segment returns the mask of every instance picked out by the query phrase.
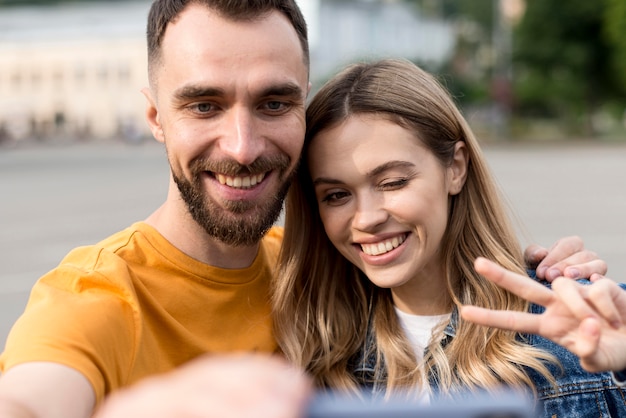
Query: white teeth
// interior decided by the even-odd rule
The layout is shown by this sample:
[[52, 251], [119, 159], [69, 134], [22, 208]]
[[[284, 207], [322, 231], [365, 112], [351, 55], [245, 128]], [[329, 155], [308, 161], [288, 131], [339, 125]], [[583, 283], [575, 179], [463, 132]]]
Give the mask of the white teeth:
[[364, 253], [368, 255], [380, 255], [388, 252], [396, 248], [405, 241], [406, 237], [405, 235], [401, 235], [403, 236], [398, 236], [391, 239], [372, 244], [361, 244], [361, 247]]
[[249, 188], [254, 186], [261, 182], [264, 179], [265, 175], [264, 173], [256, 175], [241, 177], [236, 177], [226, 176], [221, 174], [217, 174], [217, 178], [220, 184], [235, 188]]

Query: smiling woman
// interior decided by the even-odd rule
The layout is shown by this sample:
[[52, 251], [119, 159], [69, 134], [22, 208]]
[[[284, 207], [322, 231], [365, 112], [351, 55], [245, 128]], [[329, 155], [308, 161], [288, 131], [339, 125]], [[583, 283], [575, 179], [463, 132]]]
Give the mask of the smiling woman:
[[[331, 242], [343, 256], [358, 268], [376, 285], [386, 288], [393, 288], [395, 304], [415, 313], [423, 311], [424, 302], [431, 301], [427, 306], [440, 312], [448, 312], [451, 300], [445, 297], [444, 261], [439, 249], [447, 224], [449, 197], [458, 193], [465, 181], [467, 161], [467, 153], [463, 142], [458, 142], [451, 163], [446, 167], [421, 142], [413, 132], [383, 117], [365, 114], [352, 116], [335, 127], [321, 131], [308, 148], [308, 166], [315, 188], [321, 221]], [[400, 298], [405, 286], [412, 288], [411, 293], [420, 297]], [[435, 300], [442, 305], [436, 308], [431, 302]]]
[[[485, 327], [461, 319], [457, 311], [465, 304], [501, 310], [523, 312], [540, 308], [486, 280], [474, 270], [473, 263], [479, 255], [496, 261], [510, 271], [526, 274], [522, 252], [476, 138], [444, 88], [433, 77], [406, 60], [387, 60], [350, 66], [322, 87], [307, 108], [307, 130], [302, 163], [287, 199], [284, 242], [274, 291], [275, 329], [279, 345], [288, 358], [311, 373], [319, 387], [360, 394], [393, 397], [397, 391], [426, 403], [485, 391], [497, 394], [504, 386], [522, 391], [541, 402], [545, 416], [570, 416], [574, 412], [594, 417], [614, 408], [626, 411], [619, 390], [610, 384], [610, 374], [591, 374], [581, 369], [575, 356], [546, 339]], [[592, 383], [598, 403], [585, 402], [581, 382]]]

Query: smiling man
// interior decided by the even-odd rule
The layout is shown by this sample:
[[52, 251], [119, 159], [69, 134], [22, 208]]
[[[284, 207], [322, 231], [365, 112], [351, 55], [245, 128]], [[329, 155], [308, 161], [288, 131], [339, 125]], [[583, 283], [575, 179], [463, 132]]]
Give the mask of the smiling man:
[[142, 90], [147, 100], [146, 116], [154, 137], [164, 144], [171, 170], [167, 200], [147, 218], [97, 244], [72, 250], [58, 267], [41, 278], [34, 287], [26, 310], [13, 328], [0, 361], [0, 416], [88, 417], [107, 394], [151, 375], [166, 372], [205, 353], [255, 352], [272, 354], [276, 349], [270, 318], [269, 288], [282, 237], [282, 228], [274, 227], [302, 148], [305, 129], [305, 102], [309, 87], [306, 24], [294, 0], [233, 1], [223, 0], [186, 1], [158, 0], [152, 6], [148, 20], [149, 88]]

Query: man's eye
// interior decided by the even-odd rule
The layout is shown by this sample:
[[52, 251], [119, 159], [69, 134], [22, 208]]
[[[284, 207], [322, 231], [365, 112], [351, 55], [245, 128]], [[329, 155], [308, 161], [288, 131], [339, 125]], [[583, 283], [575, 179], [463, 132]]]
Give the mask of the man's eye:
[[268, 101], [265, 106], [268, 110], [273, 111], [278, 111], [283, 110], [286, 106], [287, 105], [283, 102], [279, 101]]
[[200, 103], [196, 105], [195, 106], [195, 107], [198, 112], [205, 113], [211, 111], [213, 108], [211, 104], [207, 103]]

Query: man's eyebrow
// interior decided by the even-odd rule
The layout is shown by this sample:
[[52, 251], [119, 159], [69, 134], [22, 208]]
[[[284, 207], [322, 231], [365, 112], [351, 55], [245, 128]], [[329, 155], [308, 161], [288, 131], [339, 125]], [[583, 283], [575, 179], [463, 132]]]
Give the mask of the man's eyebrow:
[[193, 99], [201, 97], [209, 97], [222, 96], [225, 94], [223, 90], [218, 88], [210, 87], [204, 87], [192, 85], [188, 85], [182, 87], [174, 92], [174, 98], [181, 101], [184, 100]]
[[[208, 87], [193, 85], [186, 85], [176, 90], [173, 95], [175, 100], [182, 101], [204, 97], [222, 97], [226, 95], [225, 91], [223, 89], [215, 87]], [[288, 83], [286, 84], [276, 84], [267, 87], [259, 91], [259, 97], [269, 97], [273, 96], [286, 97], [303, 97], [303, 90], [299, 85], [292, 83]]]
[[286, 83], [288, 84], [272, 85], [260, 91], [260, 97], [278, 96], [289, 97], [303, 97], [303, 92], [302, 88], [298, 85], [293, 83]]

